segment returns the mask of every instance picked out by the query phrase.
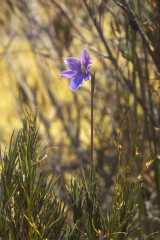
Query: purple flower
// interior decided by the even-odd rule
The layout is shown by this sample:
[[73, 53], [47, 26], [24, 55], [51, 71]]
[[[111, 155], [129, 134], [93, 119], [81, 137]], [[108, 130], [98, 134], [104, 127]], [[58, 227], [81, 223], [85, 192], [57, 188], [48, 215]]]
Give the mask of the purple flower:
[[84, 48], [81, 54], [80, 59], [79, 59], [72, 57], [67, 58], [64, 62], [68, 68], [69, 69], [61, 72], [61, 76], [65, 77], [66, 78], [71, 79], [70, 85], [70, 89], [74, 91], [75, 90], [79, 88], [82, 84], [84, 80], [89, 80], [90, 78], [90, 71], [91, 59], [89, 55], [87, 50], [85, 49]]

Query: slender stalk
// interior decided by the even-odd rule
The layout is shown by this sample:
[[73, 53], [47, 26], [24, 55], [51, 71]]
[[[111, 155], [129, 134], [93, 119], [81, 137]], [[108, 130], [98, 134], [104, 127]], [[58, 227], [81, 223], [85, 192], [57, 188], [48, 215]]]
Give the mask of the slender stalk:
[[94, 127], [94, 88], [95, 76], [95, 72], [91, 77], [91, 136], [90, 134], [91, 140], [90, 138], [91, 143], [90, 141], [91, 146], [90, 151], [91, 151], [90, 153], [91, 163], [93, 167], [94, 165], [93, 151], [94, 149], [94, 133], [93, 135]]

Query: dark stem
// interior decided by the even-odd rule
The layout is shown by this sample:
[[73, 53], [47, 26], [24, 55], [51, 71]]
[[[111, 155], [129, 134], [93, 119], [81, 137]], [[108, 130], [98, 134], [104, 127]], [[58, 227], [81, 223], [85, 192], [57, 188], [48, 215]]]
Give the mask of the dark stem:
[[94, 86], [95, 78], [95, 74], [92, 74], [91, 77], [91, 136], [90, 134], [91, 138], [91, 150], [90, 148], [91, 152], [90, 151], [91, 163], [93, 167], [94, 165], [93, 153], [94, 147], [94, 136], [93, 132], [94, 128], [94, 114], [93, 109], [94, 111], [93, 107], [94, 109]]

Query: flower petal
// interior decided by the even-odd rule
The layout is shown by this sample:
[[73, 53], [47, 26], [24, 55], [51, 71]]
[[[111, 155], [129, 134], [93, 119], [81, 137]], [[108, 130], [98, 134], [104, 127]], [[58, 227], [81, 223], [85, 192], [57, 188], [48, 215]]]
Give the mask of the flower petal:
[[90, 66], [91, 62], [91, 59], [87, 50], [88, 49], [83, 49], [83, 51], [82, 51], [80, 60], [82, 65], [86, 67], [84, 68], [87, 68], [89, 64]]
[[71, 79], [72, 78], [76, 75], [76, 72], [71, 70], [66, 70], [61, 72], [61, 76], [67, 78]]
[[69, 68], [70, 69], [74, 71], [80, 71], [81, 65], [81, 63], [79, 59], [72, 57], [70, 57], [65, 60], [64, 61], [64, 62]]
[[90, 80], [90, 72], [87, 72], [84, 77], [84, 80]]
[[74, 78], [72, 80], [70, 84], [70, 89], [74, 91], [75, 90], [79, 88], [82, 84], [83, 80], [83, 76], [84, 75], [80, 74], [78, 75]]

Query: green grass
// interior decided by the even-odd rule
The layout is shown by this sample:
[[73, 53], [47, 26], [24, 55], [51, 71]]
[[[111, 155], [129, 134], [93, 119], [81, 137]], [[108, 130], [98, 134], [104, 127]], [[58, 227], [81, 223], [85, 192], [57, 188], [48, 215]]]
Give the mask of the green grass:
[[58, 193], [60, 188], [53, 177], [40, 174], [38, 174], [38, 163], [41, 159], [40, 145], [38, 139], [38, 131], [36, 125], [36, 120], [30, 118], [30, 120], [24, 120], [22, 129], [17, 133], [12, 135], [8, 150], [1, 154], [0, 194], [0, 239], [14, 240], [21, 239], [25, 239], [30, 240], [35, 239], [46, 239], [50, 240], [57, 239], [71, 240], [72, 239], [77, 240], [106, 239], [115, 240], [126, 239], [130, 240], [135, 239], [155, 239], [160, 234], [156, 232], [151, 235], [146, 235], [143, 223], [144, 216], [143, 211], [142, 196], [143, 188], [141, 182], [134, 182], [123, 173], [118, 173], [115, 179], [114, 186], [112, 192], [112, 197], [109, 202], [103, 198], [100, 184], [95, 169], [90, 168], [82, 169], [76, 177], [72, 179], [70, 184], [67, 184], [65, 193], [66, 198], [62, 201]]

